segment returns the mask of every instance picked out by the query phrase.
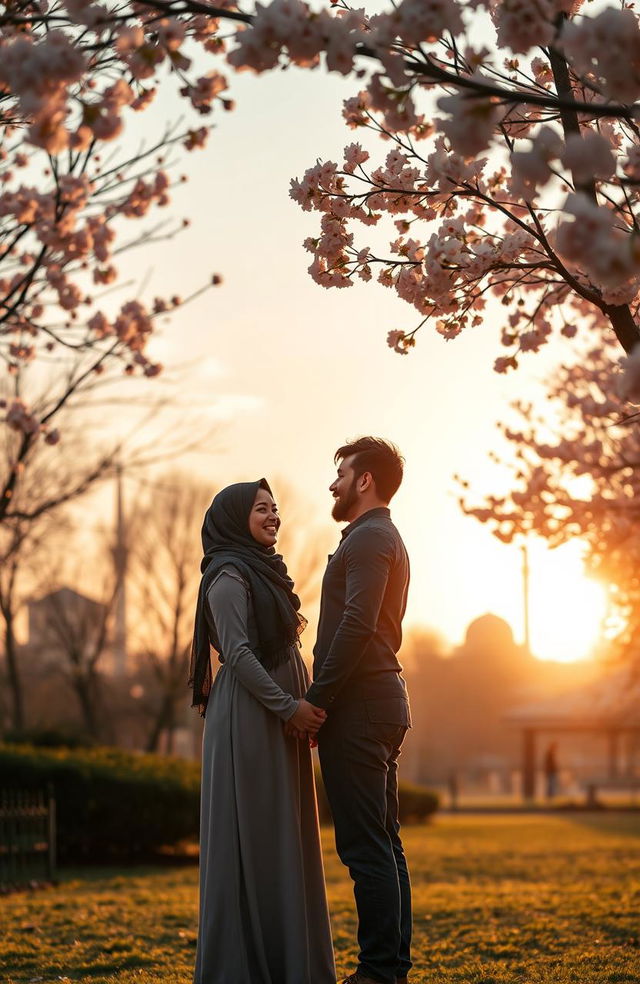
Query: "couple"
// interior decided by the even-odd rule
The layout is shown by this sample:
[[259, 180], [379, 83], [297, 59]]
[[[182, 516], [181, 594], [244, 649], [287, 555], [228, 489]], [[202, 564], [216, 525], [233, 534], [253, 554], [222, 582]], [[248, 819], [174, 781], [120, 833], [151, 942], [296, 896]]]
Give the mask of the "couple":
[[[335, 984], [336, 978], [324, 882], [310, 745], [317, 743], [323, 778], [334, 821], [337, 852], [353, 878], [358, 917], [359, 965], [343, 984], [405, 984], [410, 967], [411, 903], [409, 875], [399, 835], [397, 761], [410, 718], [406, 690], [397, 658], [409, 578], [409, 564], [404, 544], [391, 520], [388, 504], [402, 481], [403, 461], [396, 447], [378, 438], [364, 437], [336, 451], [337, 477], [331, 486], [334, 520], [348, 524], [324, 574], [318, 634], [314, 652], [314, 682], [310, 685], [297, 643], [305, 622], [283, 559], [274, 549], [281, 518], [266, 480], [229, 486], [219, 493], [206, 513], [202, 533], [204, 553], [191, 666], [193, 702], [205, 716], [202, 769], [199, 932], [194, 984]], [[212, 684], [210, 645], [217, 651], [222, 664]]]

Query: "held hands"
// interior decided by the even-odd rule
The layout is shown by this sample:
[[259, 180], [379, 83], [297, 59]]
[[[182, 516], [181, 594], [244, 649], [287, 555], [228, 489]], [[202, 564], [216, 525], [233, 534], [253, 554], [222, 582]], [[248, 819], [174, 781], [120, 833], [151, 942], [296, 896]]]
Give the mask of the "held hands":
[[326, 711], [313, 705], [303, 698], [298, 701], [298, 705], [297, 709], [293, 715], [285, 724], [285, 735], [302, 739], [309, 739], [315, 742], [315, 736], [327, 717]]

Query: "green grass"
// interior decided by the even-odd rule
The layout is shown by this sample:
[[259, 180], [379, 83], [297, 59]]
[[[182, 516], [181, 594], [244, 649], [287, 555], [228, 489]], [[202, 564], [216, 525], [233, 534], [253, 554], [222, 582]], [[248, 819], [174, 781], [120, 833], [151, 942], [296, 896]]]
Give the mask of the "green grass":
[[[415, 907], [415, 984], [640, 984], [640, 818], [632, 813], [557, 817], [539, 816], [440, 817], [427, 827], [405, 828], [404, 837], [413, 875]], [[189, 868], [66, 871], [59, 888], [17, 894], [0, 901], [0, 963], [9, 984], [77, 980], [98, 984], [190, 984], [195, 950], [197, 871]], [[339, 974], [353, 969], [355, 924], [351, 885], [333, 851], [330, 831], [325, 831], [326, 871]]]

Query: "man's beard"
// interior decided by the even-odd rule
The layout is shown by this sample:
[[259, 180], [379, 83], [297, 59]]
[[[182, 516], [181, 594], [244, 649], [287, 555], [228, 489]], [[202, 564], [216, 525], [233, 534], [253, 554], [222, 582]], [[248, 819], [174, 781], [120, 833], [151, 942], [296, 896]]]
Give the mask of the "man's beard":
[[332, 518], [338, 522], [347, 520], [350, 511], [357, 501], [356, 481], [355, 478], [348, 490], [336, 499], [332, 510]]

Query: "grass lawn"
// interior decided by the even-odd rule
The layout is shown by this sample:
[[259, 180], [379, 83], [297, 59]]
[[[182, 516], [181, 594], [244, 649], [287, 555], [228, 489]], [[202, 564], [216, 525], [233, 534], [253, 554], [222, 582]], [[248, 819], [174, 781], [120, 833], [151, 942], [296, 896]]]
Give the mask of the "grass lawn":
[[[414, 881], [415, 936], [413, 984], [566, 984], [640, 983], [640, 817], [636, 814], [607, 815], [440, 817], [428, 826], [405, 828], [404, 838]], [[171, 868], [94, 869], [63, 872], [60, 887], [32, 893], [22, 893], [0, 900], [0, 966], [7, 984], [76, 980], [125, 984], [190, 984], [195, 950], [197, 872], [195, 867]], [[334, 854], [330, 831], [325, 831], [326, 869], [339, 975], [352, 970], [355, 956], [355, 923], [350, 882]]]

